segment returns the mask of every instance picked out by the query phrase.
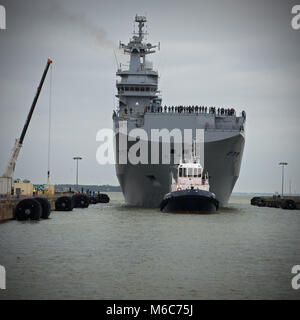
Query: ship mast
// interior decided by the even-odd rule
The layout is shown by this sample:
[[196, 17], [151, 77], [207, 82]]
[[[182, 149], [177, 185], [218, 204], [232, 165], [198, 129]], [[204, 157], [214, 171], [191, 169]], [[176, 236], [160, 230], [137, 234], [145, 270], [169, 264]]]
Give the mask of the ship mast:
[[[143, 29], [147, 20], [145, 16], [140, 16], [136, 15], [135, 20], [138, 24], [138, 33], [133, 32], [133, 37], [127, 45], [121, 42], [118, 48], [123, 49], [124, 53], [127, 53], [131, 55], [129, 71], [133, 71], [144, 70], [145, 68], [145, 56], [148, 54], [155, 53], [154, 47], [155, 48], [159, 46], [155, 45], [150, 44], [152, 43], [147, 43], [147, 44], [143, 42], [144, 36], [146, 34]], [[140, 62], [140, 56], [144, 60]], [[135, 68], [140, 67], [137, 69]]]

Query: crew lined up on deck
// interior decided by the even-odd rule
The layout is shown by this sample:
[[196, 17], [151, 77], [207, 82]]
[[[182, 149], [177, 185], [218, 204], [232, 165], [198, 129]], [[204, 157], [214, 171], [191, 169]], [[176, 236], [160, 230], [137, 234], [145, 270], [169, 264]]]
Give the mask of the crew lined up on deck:
[[[165, 107], [159, 106], [153, 106], [149, 107], [145, 107], [145, 112], [158, 113], [194, 113], [207, 114], [211, 114], [235, 116], [236, 112], [234, 108], [221, 108], [209, 107], [199, 106], [201, 107], [195, 106], [163, 106]], [[124, 114], [127, 116], [128, 112], [127, 108], [124, 108]], [[133, 110], [131, 107], [129, 110], [129, 114], [133, 114]], [[116, 116], [115, 112], [114, 111], [114, 116]]]
[[231, 108], [218, 108], [214, 107], [194, 106], [163, 106], [165, 107], [159, 106], [153, 106], [151, 107], [146, 107], [146, 112], [154, 112], [175, 113], [204, 113], [222, 115], [234, 115], [236, 114], [235, 109]]

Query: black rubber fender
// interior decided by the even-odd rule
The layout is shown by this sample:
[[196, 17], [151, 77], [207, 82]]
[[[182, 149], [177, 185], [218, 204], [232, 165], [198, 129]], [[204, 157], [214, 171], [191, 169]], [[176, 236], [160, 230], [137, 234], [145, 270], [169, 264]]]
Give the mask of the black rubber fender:
[[77, 195], [73, 195], [74, 205], [75, 208], [87, 208], [89, 205], [89, 199], [87, 195], [83, 194], [75, 194]]
[[58, 211], [72, 211], [74, 206], [74, 202], [72, 198], [68, 196], [61, 196], [63, 197], [59, 197], [55, 202], [55, 210]]
[[15, 216], [16, 220], [22, 221], [30, 219], [31, 220], [39, 220], [41, 216], [42, 212], [42, 207], [40, 203], [34, 199], [30, 198], [22, 200], [17, 204], [17, 205], [15, 209]]
[[260, 199], [257, 203], [257, 206], [261, 207], [265, 207], [266, 205], [266, 203], [264, 199]]
[[251, 205], [253, 205], [257, 206], [259, 201], [262, 199], [259, 197], [253, 197], [251, 200]]
[[39, 202], [41, 205], [42, 209], [41, 218], [44, 219], [48, 219], [51, 212], [51, 207], [49, 201], [45, 198], [35, 198], [35, 200]]
[[106, 194], [98, 194], [97, 197], [99, 203], [109, 203], [110, 201], [110, 199], [108, 195]]
[[284, 209], [292, 210], [296, 209], [296, 204], [293, 200], [289, 199], [285, 199], [287, 200], [283, 200], [281, 203], [281, 208]]
[[292, 200], [287, 200], [287, 209], [291, 210], [295, 210], [296, 208], [296, 203]]

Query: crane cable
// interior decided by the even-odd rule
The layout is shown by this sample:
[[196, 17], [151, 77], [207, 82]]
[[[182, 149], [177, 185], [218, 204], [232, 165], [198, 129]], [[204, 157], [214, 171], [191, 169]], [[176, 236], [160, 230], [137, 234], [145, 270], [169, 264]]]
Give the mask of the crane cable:
[[50, 75], [49, 94], [49, 114], [48, 133], [48, 162], [47, 179], [48, 189], [49, 191], [50, 179], [50, 161], [51, 143], [51, 118], [52, 100], [52, 74], [53, 68], [51, 63], [50, 70]]

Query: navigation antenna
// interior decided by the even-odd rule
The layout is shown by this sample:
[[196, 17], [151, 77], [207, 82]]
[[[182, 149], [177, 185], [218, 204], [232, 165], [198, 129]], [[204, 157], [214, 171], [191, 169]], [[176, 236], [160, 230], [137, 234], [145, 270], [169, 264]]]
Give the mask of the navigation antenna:
[[142, 41], [143, 37], [145, 33], [143, 31], [143, 27], [145, 26], [145, 22], [147, 22], [147, 20], [145, 16], [140, 16], [136, 15], [135, 20], [135, 22], [138, 22], [138, 30], [139, 28], [138, 35], [139, 41]]

